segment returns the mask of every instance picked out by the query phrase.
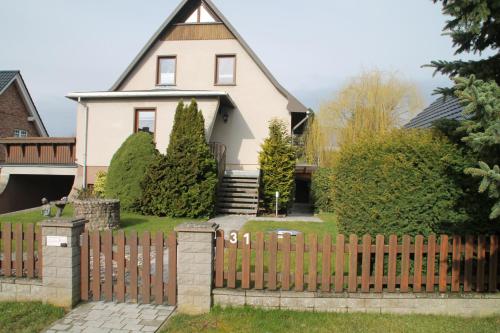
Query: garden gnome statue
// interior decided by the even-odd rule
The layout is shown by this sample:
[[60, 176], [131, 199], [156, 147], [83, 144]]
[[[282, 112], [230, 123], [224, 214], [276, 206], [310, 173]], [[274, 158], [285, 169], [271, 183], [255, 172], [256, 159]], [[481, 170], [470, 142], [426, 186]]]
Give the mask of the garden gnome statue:
[[41, 203], [42, 201], [42, 215], [46, 217], [50, 217], [51, 215], [51, 207], [49, 202], [46, 198], [42, 198]]

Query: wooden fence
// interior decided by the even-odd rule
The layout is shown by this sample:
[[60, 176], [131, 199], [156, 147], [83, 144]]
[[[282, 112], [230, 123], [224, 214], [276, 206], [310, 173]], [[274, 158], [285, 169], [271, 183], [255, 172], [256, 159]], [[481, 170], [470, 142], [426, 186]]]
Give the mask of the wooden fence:
[[76, 138], [32, 137], [26, 138], [4, 138], [0, 139], [0, 149], [5, 149], [6, 154], [4, 164], [16, 165], [19, 164], [39, 164], [62, 165], [73, 165], [75, 162], [75, 150]]
[[311, 234], [307, 238], [302, 234], [297, 235], [293, 241], [289, 234], [280, 239], [276, 233], [270, 233], [266, 240], [262, 232], [256, 233], [254, 238], [249, 234], [243, 235], [243, 239], [236, 239], [236, 234], [231, 234], [228, 240], [224, 240], [224, 233], [219, 230], [216, 241], [215, 286], [231, 288], [281, 290], [336, 292], [403, 292], [497, 292], [499, 288], [499, 236], [439, 236], [431, 235], [426, 238], [419, 236], [388, 237], [388, 243], [383, 235], [377, 235], [374, 240], [369, 234], [360, 238], [352, 234], [347, 241], [345, 235], [338, 235], [334, 244], [331, 235], [326, 235], [319, 243], [317, 235]]
[[42, 250], [41, 233], [39, 228], [35, 228], [35, 224], [20, 224], [2, 223], [2, 227], [0, 232], [1, 248], [1, 256], [0, 265], [1, 267], [0, 276], [9, 277], [14, 277], [41, 278], [42, 274]]
[[[145, 232], [139, 237], [135, 231], [126, 236], [122, 230], [114, 234], [110, 231], [96, 232], [84, 232], [81, 237], [81, 293], [83, 301], [92, 300], [96, 301], [103, 299], [107, 301], [151, 303], [162, 304], [166, 301], [171, 305], [176, 305], [176, 269], [177, 245], [176, 234], [173, 232], [166, 238], [162, 232], [157, 232], [152, 238], [149, 232]], [[164, 267], [164, 261], [168, 261], [168, 266]]]

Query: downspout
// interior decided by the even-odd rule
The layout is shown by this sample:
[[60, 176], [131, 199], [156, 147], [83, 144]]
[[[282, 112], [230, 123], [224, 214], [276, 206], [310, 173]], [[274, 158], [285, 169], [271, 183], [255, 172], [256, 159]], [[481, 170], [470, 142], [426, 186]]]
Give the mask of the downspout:
[[82, 103], [81, 101], [81, 97], [78, 97], [78, 101], [85, 109], [85, 125], [84, 144], [84, 148], [83, 169], [83, 178], [82, 187], [84, 190], [87, 186], [87, 162], [88, 142], [88, 117], [89, 109], [86, 103]]

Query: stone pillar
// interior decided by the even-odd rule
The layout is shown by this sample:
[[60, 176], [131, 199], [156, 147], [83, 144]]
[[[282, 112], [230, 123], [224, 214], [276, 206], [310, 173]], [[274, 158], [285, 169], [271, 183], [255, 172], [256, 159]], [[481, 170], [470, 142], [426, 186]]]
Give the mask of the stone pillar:
[[178, 235], [177, 262], [178, 312], [188, 314], [200, 314], [209, 312], [212, 304], [212, 299], [211, 295], [213, 279], [214, 249], [215, 232], [217, 231], [218, 225], [214, 223], [186, 223], [174, 228]]
[[80, 273], [80, 235], [83, 233], [86, 220], [82, 219], [52, 219], [41, 222], [42, 242], [42, 280], [44, 292], [43, 302], [67, 308], [71, 308], [80, 301]]

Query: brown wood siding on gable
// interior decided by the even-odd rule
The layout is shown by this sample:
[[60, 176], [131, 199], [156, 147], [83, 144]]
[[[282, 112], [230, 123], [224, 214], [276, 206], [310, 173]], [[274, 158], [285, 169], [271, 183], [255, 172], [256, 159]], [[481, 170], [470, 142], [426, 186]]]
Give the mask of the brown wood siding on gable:
[[235, 39], [234, 35], [228, 30], [224, 24], [212, 24], [186, 24], [174, 25], [168, 32], [164, 40], [168, 41], [181, 40], [212, 40]]

